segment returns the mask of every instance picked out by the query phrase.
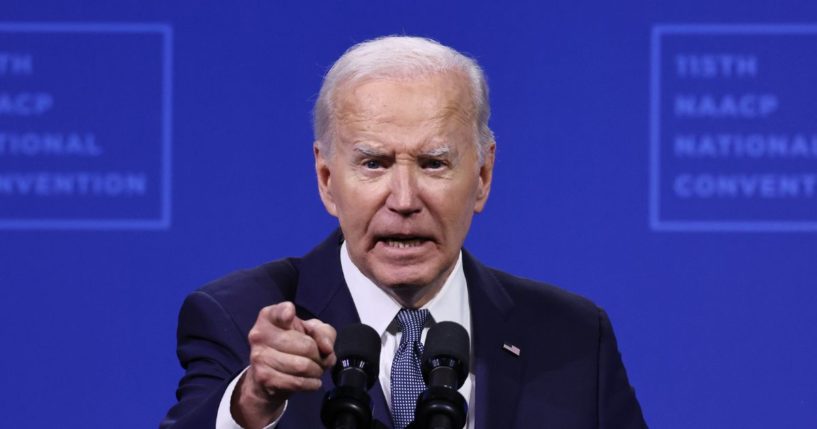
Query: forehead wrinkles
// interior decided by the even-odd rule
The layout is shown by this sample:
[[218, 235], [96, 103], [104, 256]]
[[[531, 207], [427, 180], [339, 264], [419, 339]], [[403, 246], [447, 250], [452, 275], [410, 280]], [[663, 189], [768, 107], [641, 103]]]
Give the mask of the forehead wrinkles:
[[432, 119], [443, 124], [453, 122], [462, 125], [475, 125], [475, 110], [470, 102], [463, 105], [459, 103], [453, 102], [444, 106], [437, 115], [433, 116]]
[[455, 74], [449, 73], [417, 78], [393, 79], [372, 79], [359, 82], [351, 82], [340, 87], [336, 93], [332, 118], [333, 126], [340, 128], [357, 128], [370, 132], [379, 125], [387, 124], [401, 126], [429, 125], [442, 131], [454, 125], [476, 126], [476, 107], [470, 93], [470, 88], [465, 81]]

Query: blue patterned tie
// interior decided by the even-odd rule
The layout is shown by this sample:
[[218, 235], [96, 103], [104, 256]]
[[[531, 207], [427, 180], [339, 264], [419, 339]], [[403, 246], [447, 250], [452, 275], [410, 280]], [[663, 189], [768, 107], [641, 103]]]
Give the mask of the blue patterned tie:
[[403, 308], [396, 316], [402, 334], [399, 346], [395, 354], [391, 369], [391, 379], [392, 417], [395, 429], [403, 429], [413, 421], [417, 398], [426, 388], [421, 371], [420, 360], [423, 350], [423, 346], [421, 342], [421, 334], [426, 321], [429, 316], [429, 311], [425, 309], [419, 310], [407, 309]]

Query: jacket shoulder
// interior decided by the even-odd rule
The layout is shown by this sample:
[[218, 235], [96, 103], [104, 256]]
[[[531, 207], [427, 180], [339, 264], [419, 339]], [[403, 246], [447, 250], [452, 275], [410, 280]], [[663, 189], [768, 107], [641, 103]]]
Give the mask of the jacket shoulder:
[[266, 306], [293, 299], [298, 283], [300, 259], [296, 258], [286, 258], [265, 263], [256, 267], [236, 271], [206, 284], [193, 293], [206, 294], [219, 304], [227, 314], [231, 315], [241, 330], [248, 331], [255, 321], [260, 310]]
[[491, 274], [512, 303], [509, 322], [524, 332], [535, 332], [539, 335], [545, 335], [551, 340], [549, 344], [561, 344], [565, 347], [582, 349], [581, 353], [591, 352], [598, 344], [602, 327], [602, 320], [605, 316], [603, 310], [589, 299], [551, 284], [517, 276], [490, 268], [486, 270]]
[[551, 284], [514, 275], [489, 267], [488, 270], [502, 286], [512, 300], [516, 303], [515, 309], [524, 311], [528, 309], [540, 315], [543, 310], [567, 317], [583, 319], [590, 319], [597, 321], [600, 309], [594, 302], [587, 298]]

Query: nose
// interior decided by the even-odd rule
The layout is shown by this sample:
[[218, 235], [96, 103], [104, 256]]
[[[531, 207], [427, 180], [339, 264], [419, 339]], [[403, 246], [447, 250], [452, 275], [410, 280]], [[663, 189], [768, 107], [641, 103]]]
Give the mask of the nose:
[[387, 208], [391, 211], [406, 217], [410, 216], [421, 211], [422, 207], [417, 181], [411, 166], [398, 164], [393, 168], [390, 184], [389, 195], [386, 201]]

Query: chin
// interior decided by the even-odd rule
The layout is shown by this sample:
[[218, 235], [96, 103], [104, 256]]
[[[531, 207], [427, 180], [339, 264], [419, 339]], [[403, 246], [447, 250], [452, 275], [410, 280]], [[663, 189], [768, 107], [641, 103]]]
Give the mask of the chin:
[[376, 276], [376, 283], [381, 286], [390, 289], [421, 288], [428, 285], [432, 282], [429, 278], [422, 276], [412, 276], [394, 275], [388, 275]]
[[385, 291], [403, 307], [414, 308], [418, 308], [428, 302], [434, 294], [429, 295], [430, 291], [428, 283], [421, 283], [407, 279], [401, 283], [392, 283], [381, 286]]
[[373, 268], [375, 283], [382, 287], [397, 290], [411, 288], [422, 288], [433, 284], [438, 277], [428, 269], [418, 269], [418, 267], [394, 266], [382, 266]]

